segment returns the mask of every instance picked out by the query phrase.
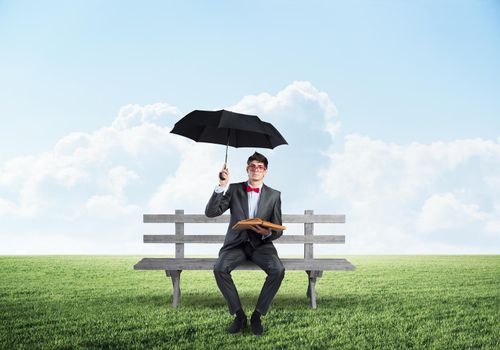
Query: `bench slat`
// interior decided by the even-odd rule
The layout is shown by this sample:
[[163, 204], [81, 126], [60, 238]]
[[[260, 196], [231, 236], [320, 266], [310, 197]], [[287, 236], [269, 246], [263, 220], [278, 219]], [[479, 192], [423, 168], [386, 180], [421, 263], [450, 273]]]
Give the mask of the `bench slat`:
[[[190, 235], [178, 236], [171, 234], [149, 235], [145, 234], [143, 238], [144, 243], [219, 243], [223, 243], [226, 235]], [[302, 244], [306, 243], [325, 244], [341, 244], [345, 243], [345, 235], [320, 235], [314, 236], [292, 235], [284, 235], [278, 239], [273, 241], [273, 243], [284, 244]]]
[[224, 243], [225, 235], [186, 235], [182, 237], [178, 237], [174, 235], [169, 234], [165, 235], [162, 234], [158, 235], [151, 235], [145, 234], [143, 238], [143, 243], [219, 243], [217, 244]]
[[[143, 223], [229, 223], [230, 215], [224, 215], [214, 218], [209, 218], [202, 214], [143, 214]], [[316, 214], [312, 215], [296, 214], [284, 214], [282, 217], [284, 223], [345, 223], [345, 214], [333, 215], [328, 215]]]
[[[217, 258], [186, 258], [182, 259], [164, 258], [144, 258], [133, 267], [138, 270], [212, 270]], [[318, 271], [337, 270], [354, 270], [355, 268], [350, 262], [345, 259], [316, 259], [310, 260], [285, 258], [281, 259], [286, 270]], [[243, 270], [260, 270], [260, 268], [252, 262], [248, 261], [236, 268]]]

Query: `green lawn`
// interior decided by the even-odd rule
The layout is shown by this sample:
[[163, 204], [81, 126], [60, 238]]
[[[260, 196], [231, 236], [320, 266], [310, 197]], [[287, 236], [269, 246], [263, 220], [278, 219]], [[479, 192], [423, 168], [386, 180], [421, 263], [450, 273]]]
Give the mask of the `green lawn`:
[[[310, 309], [305, 295], [307, 284], [305, 272], [288, 272], [268, 314], [263, 320], [265, 332], [261, 338], [254, 337], [248, 329], [244, 334], [230, 335], [224, 331], [231, 319], [211, 271], [184, 271], [181, 276], [182, 298], [180, 308], [171, 309], [171, 284], [162, 271], [135, 271], [131, 268], [141, 257], [89, 256], [42, 256], [38, 257], [0, 257], [0, 349], [32, 348], [86, 348], [245, 349], [302, 349], [375, 348], [500, 349], [500, 256], [353, 256], [348, 258], [358, 268], [352, 272], [326, 272], [317, 282], [318, 309]], [[261, 271], [235, 271], [233, 275], [247, 314], [251, 313], [265, 277]]]

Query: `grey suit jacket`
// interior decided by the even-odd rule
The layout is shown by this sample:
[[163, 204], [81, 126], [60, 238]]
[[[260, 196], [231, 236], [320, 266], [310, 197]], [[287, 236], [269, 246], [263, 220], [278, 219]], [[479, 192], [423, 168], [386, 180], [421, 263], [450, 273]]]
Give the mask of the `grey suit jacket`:
[[[213, 193], [206, 206], [205, 213], [206, 217], [216, 217], [221, 215], [228, 209], [230, 209], [230, 222], [227, 231], [224, 243], [220, 251], [232, 248], [242, 243], [248, 239], [254, 247], [264, 244], [272, 244], [272, 241], [282, 236], [283, 232], [276, 230], [272, 230], [272, 235], [263, 240], [261, 235], [252, 231], [253, 230], [239, 231], [231, 229], [239, 220], [248, 219], [248, 199], [246, 189], [247, 181], [239, 183], [231, 183], [225, 193]], [[260, 195], [257, 210], [256, 217], [278, 224], [282, 225], [281, 203], [280, 192], [269, 187], [263, 184]]]

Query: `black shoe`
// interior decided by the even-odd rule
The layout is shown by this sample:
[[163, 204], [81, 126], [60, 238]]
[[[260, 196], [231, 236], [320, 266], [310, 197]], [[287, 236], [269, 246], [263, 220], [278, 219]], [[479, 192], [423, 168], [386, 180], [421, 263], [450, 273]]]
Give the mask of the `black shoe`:
[[261, 316], [259, 312], [255, 311], [254, 312], [251, 317], [251, 326], [253, 334], [257, 336], [261, 336], [263, 332], [263, 325], [262, 327], [260, 316]]
[[245, 314], [241, 315], [242, 314], [237, 314], [234, 320], [230, 326], [227, 331], [233, 334], [243, 330], [246, 328], [247, 324], [247, 318]]

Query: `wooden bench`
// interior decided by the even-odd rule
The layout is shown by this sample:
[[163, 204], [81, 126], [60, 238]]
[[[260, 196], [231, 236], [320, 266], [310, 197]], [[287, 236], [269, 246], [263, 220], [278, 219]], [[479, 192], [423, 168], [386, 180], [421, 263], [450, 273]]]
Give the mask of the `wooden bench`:
[[[173, 286], [173, 296], [172, 307], [176, 307], [180, 300], [180, 275], [183, 270], [212, 270], [217, 258], [184, 258], [184, 243], [209, 243], [222, 245], [225, 235], [184, 235], [184, 223], [229, 223], [229, 215], [223, 215], [216, 218], [209, 218], [202, 214], [184, 214], [184, 210], [176, 210], [174, 214], [144, 214], [143, 223], [175, 223], [175, 234], [144, 235], [144, 243], [175, 243], [175, 258], [144, 258], [133, 267], [137, 270], [165, 270], [167, 276], [171, 277]], [[304, 215], [283, 215], [283, 224], [304, 223], [304, 235], [291, 235], [286, 232], [278, 239], [273, 241], [274, 244], [304, 244], [304, 259], [280, 258], [286, 270], [301, 270], [307, 273], [309, 282], [306, 295], [310, 300], [310, 305], [314, 310], [316, 307], [316, 296], [315, 287], [317, 278], [322, 277], [323, 271], [330, 270], [355, 270], [354, 266], [345, 259], [314, 259], [313, 254], [313, 244], [345, 244], [345, 235], [314, 235], [314, 223], [345, 223], [345, 215], [314, 215], [313, 210], [305, 210]], [[258, 266], [250, 261], [241, 265], [236, 269], [249, 270], [260, 270]]]

